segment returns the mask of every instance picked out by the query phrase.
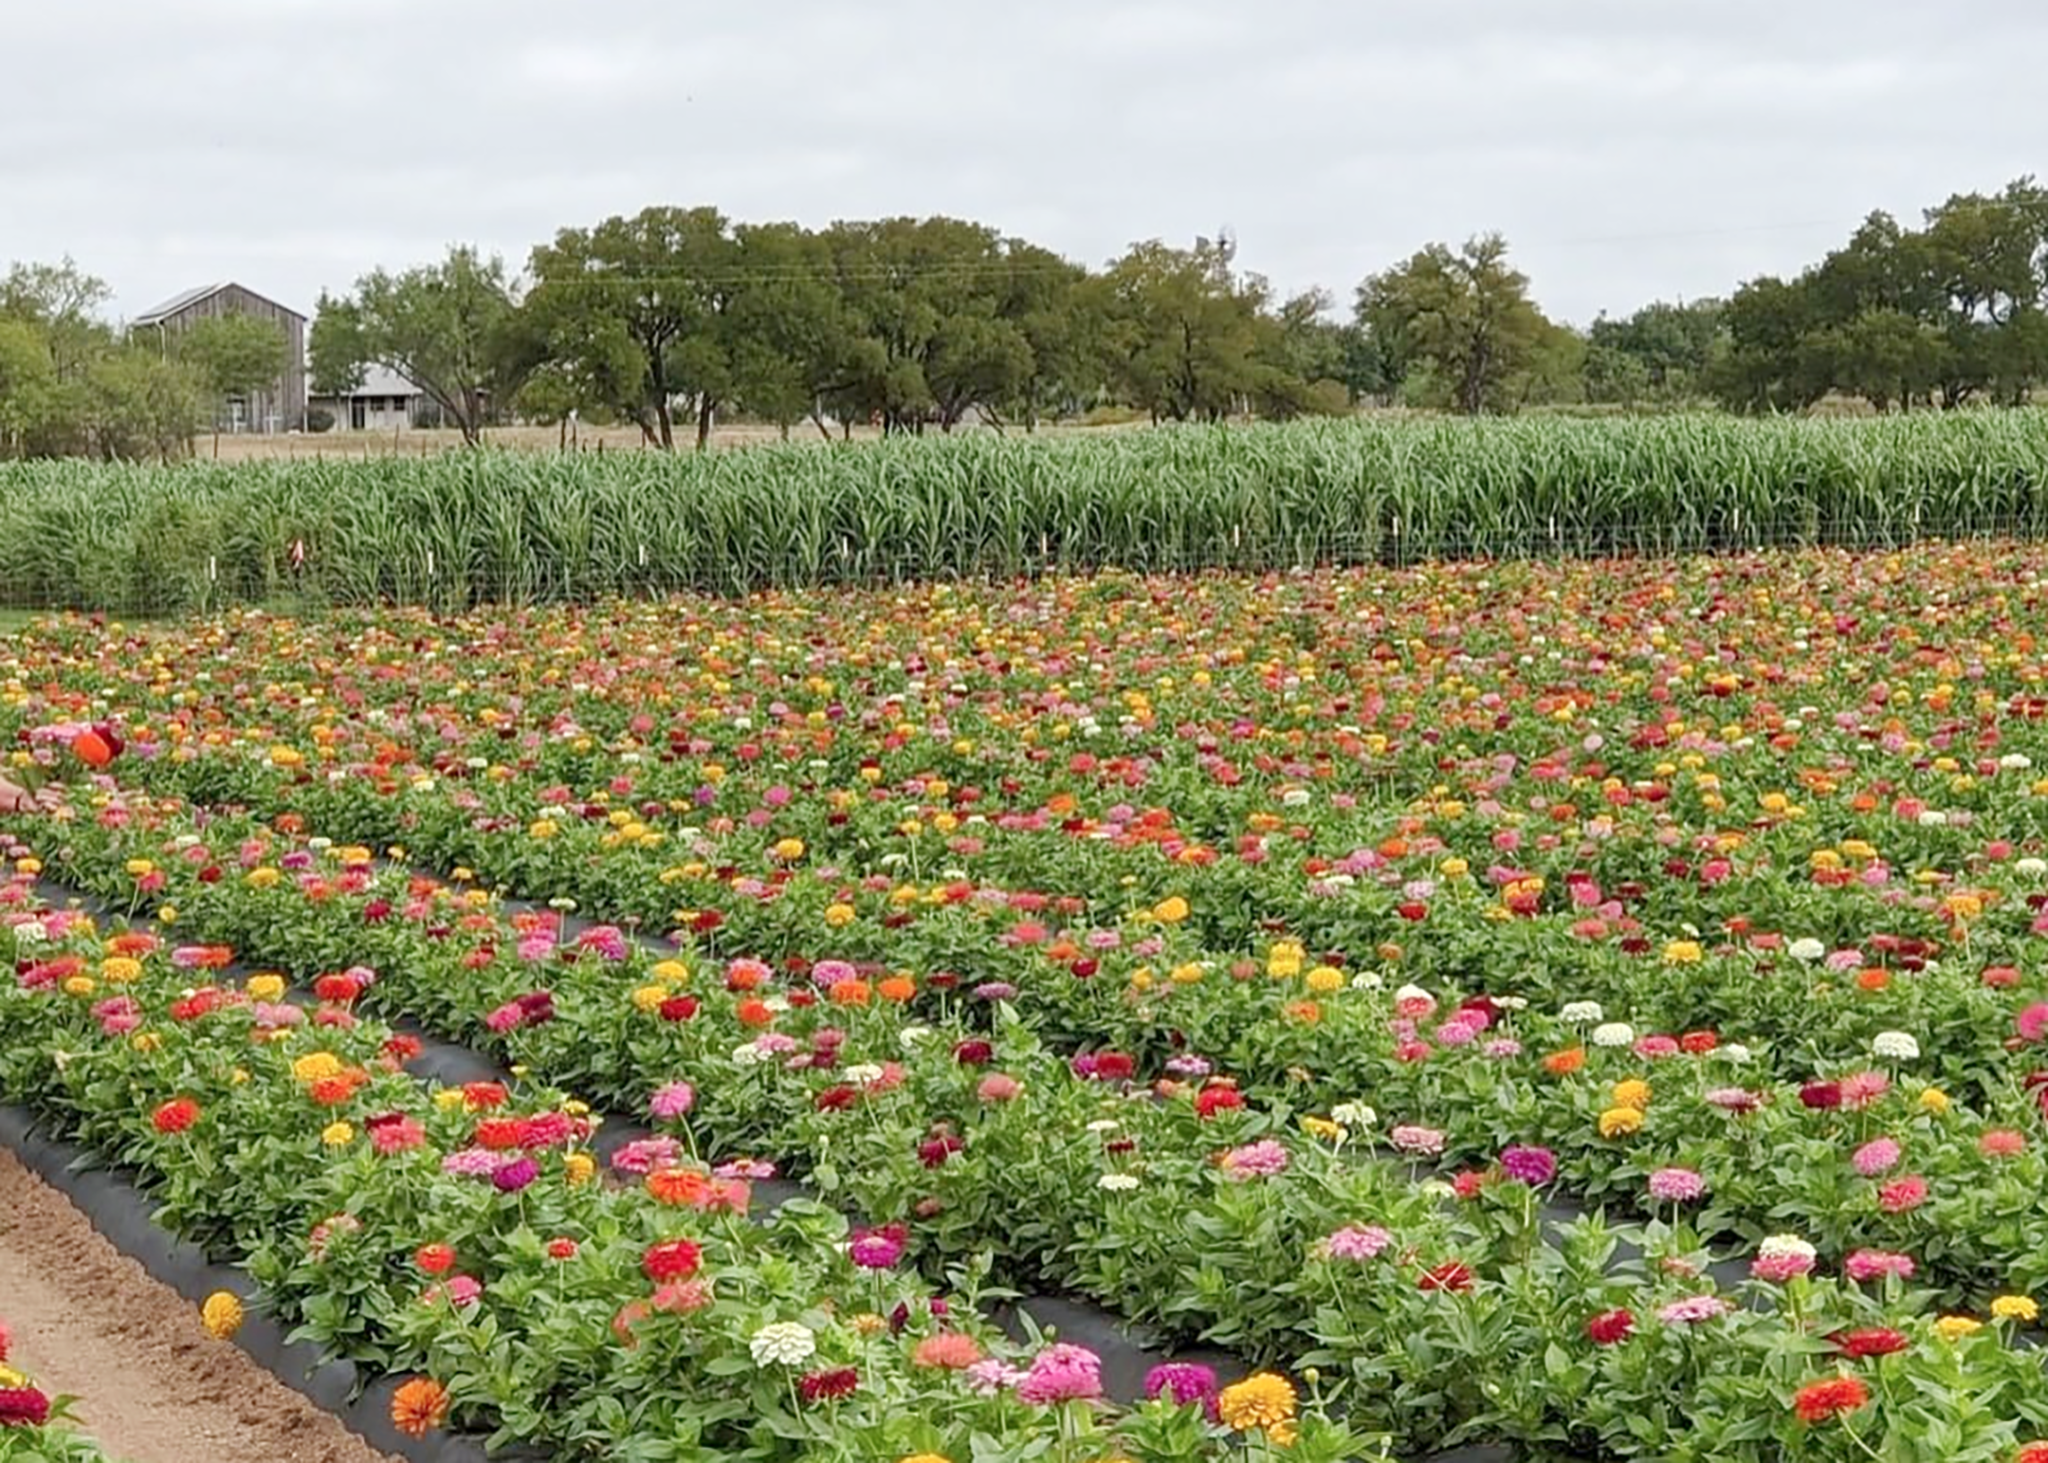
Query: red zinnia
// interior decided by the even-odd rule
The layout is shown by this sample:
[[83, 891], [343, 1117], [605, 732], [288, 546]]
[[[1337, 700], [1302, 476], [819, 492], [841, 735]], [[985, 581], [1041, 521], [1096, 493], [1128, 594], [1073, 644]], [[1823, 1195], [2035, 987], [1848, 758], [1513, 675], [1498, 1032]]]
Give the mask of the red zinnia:
[[1605, 1346], [1617, 1344], [1631, 1334], [1636, 1320], [1627, 1308], [1618, 1308], [1592, 1317], [1587, 1324], [1586, 1329], [1588, 1337], [1597, 1344]]
[[345, 974], [328, 974], [317, 978], [314, 987], [315, 996], [321, 1001], [342, 1004], [351, 1003], [360, 993], [360, 988], [355, 978]]
[[1454, 1293], [1462, 1293], [1470, 1290], [1475, 1279], [1470, 1267], [1456, 1260], [1446, 1262], [1424, 1272], [1418, 1279], [1418, 1288], [1426, 1292], [1439, 1291]]
[[850, 1396], [858, 1388], [859, 1376], [856, 1368], [848, 1366], [808, 1374], [799, 1379], [798, 1390], [803, 1401], [808, 1403], [837, 1400]]
[[1893, 1354], [1907, 1349], [1909, 1342], [1905, 1335], [1891, 1328], [1876, 1327], [1853, 1330], [1843, 1333], [1833, 1338], [1846, 1356], [1856, 1359]]
[[463, 1085], [461, 1089], [463, 1095], [465, 1107], [472, 1111], [493, 1109], [504, 1104], [509, 1095], [505, 1086], [497, 1082], [470, 1082]]
[[431, 1243], [421, 1246], [414, 1254], [415, 1263], [421, 1271], [429, 1275], [437, 1276], [445, 1274], [454, 1267], [457, 1257], [453, 1247], [442, 1243]]
[[1823, 1422], [1854, 1411], [1867, 1404], [1870, 1394], [1864, 1383], [1855, 1377], [1838, 1377], [1809, 1384], [1799, 1389], [1793, 1399], [1794, 1410], [1802, 1421], [1809, 1423]]
[[0, 1426], [40, 1426], [47, 1422], [50, 1414], [50, 1400], [38, 1389], [30, 1386], [0, 1388]]
[[578, 1246], [575, 1240], [565, 1237], [552, 1239], [547, 1246], [547, 1252], [550, 1258], [560, 1261], [567, 1261], [575, 1258], [578, 1253]]
[[683, 1238], [658, 1243], [647, 1250], [643, 1258], [642, 1269], [649, 1279], [658, 1283], [687, 1279], [697, 1272], [701, 1263], [701, 1249], [695, 1244]]
[[1205, 1087], [1198, 1095], [1194, 1104], [1199, 1118], [1207, 1120], [1220, 1111], [1242, 1109], [1245, 1105], [1245, 1098], [1235, 1087], [1217, 1084]]
[[685, 995], [667, 997], [659, 1003], [658, 1011], [661, 1019], [672, 1022], [678, 1022], [692, 1019], [697, 1013], [700, 1005], [695, 997]]
[[191, 1098], [181, 1097], [164, 1103], [153, 1112], [152, 1121], [157, 1132], [168, 1135], [183, 1132], [192, 1126], [200, 1116], [200, 1106]]
[[820, 1111], [835, 1111], [849, 1109], [858, 1098], [858, 1090], [846, 1085], [836, 1085], [820, 1092], [815, 1100], [815, 1108]]

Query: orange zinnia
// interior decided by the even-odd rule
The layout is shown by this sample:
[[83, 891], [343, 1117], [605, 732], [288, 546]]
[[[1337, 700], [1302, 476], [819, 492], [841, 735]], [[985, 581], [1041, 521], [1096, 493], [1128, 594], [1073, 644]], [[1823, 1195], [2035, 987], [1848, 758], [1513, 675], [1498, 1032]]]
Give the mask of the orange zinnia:
[[449, 1399], [446, 1389], [439, 1383], [429, 1378], [416, 1378], [400, 1386], [392, 1399], [390, 1413], [393, 1425], [402, 1433], [419, 1439], [445, 1422], [449, 1408]]
[[652, 1197], [663, 1204], [696, 1207], [704, 1205], [710, 1193], [710, 1184], [705, 1175], [689, 1169], [664, 1169], [650, 1173], [645, 1181], [647, 1190]]
[[1572, 1074], [1583, 1068], [1586, 1060], [1585, 1051], [1581, 1048], [1571, 1048], [1550, 1054], [1543, 1059], [1544, 1068], [1552, 1074], [1562, 1076]]
[[877, 987], [878, 994], [885, 1000], [896, 1003], [908, 1002], [916, 993], [916, 985], [913, 979], [905, 976], [892, 976], [881, 981]]

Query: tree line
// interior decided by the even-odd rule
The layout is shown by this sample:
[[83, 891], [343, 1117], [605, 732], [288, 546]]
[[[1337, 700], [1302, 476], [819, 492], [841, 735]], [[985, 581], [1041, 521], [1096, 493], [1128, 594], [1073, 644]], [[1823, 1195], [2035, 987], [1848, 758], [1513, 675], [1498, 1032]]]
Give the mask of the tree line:
[[[2048, 374], [2048, 192], [2027, 177], [1994, 194], [1957, 194], [1909, 226], [1876, 212], [1840, 247], [1795, 277], [1751, 279], [1724, 299], [1657, 303], [1577, 329], [1544, 314], [1498, 233], [1426, 248], [1359, 283], [1344, 309], [1326, 289], [1284, 295], [1241, 263], [1227, 234], [1177, 247], [1152, 240], [1093, 270], [983, 224], [942, 217], [840, 222], [825, 228], [733, 221], [714, 208], [657, 207], [556, 233], [517, 270], [467, 245], [407, 270], [376, 269], [318, 302], [308, 348], [314, 393], [346, 394], [377, 364], [410, 379], [470, 441], [494, 420], [633, 422], [651, 445], [704, 444], [717, 420], [734, 416], [829, 437], [870, 421], [892, 432], [946, 431], [971, 420], [1009, 429], [1113, 407], [1165, 422], [1339, 414], [1369, 403], [1474, 414], [1573, 405], [1636, 409], [1708, 404], [1746, 412], [1803, 410], [1833, 395], [1859, 398], [1879, 410], [2022, 403]], [[283, 346], [267, 325], [236, 317], [206, 322], [172, 341], [127, 339], [101, 318], [107, 288], [70, 265], [17, 265], [0, 283], [0, 454], [167, 455], [225, 401], [276, 378]]]
[[103, 317], [112, 291], [68, 261], [61, 264], [15, 264], [0, 279], [0, 458], [74, 456], [169, 459], [186, 453], [197, 430], [219, 422], [229, 401], [251, 395], [276, 381], [287, 367], [287, 341], [274, 323], [236, 314], [205, 319], [174, 335], [120, 331]]

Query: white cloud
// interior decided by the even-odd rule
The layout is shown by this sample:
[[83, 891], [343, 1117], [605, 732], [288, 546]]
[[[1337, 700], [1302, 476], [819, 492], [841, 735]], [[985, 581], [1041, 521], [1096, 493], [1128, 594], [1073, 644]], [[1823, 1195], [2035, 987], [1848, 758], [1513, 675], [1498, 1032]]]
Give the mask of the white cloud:
[[202, 280], [231, 276], [301, 307], [373, 265], [405, 266], [464, 238], [519, 262], [557, 229], [656, 203], [713, 203], [737, 218], [807, 221], [917, 211], [973, 217], [1097, 264], [1133, 240], [1235, 228], [1245, 262], [1289, 289], [1320, 282], [1338, 294], [1429, 240], [1503, 228], [1546, 305], [1574, 320], [1659, 297], [1724, 292], [1743, 276], [1807, 263], [1879, 206], [1909, 217], [1954, 191], [1996, 187], [2037, 164], [2035, 60], [2048, 42], [2048, 11], [2026, 0], [1954, 0], [1938, 20], [1903, 0], [1475, 0], [1455, 8], [1314, 0], [893, 1], [882, 8], [800, 0], [721, 7], [629, 0], [576, 12], [554, 0], [353, 0], [70, 0], [9, 15], [10, 82], [0, 94], [0, 157], [7, 158], [0, 258], [74, 257], [111, 281], [128, 310]]

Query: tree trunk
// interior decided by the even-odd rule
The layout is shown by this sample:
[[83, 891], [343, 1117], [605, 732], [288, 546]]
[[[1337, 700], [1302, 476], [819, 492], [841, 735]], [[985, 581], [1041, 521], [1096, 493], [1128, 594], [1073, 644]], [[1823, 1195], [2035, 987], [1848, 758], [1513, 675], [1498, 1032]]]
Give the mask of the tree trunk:
[[695, 445], [698, 451], [704, 451], [707, 447], [713, 424], [716, 404], [715, 400], [708, 392], [700, 396], [697, 418]]

